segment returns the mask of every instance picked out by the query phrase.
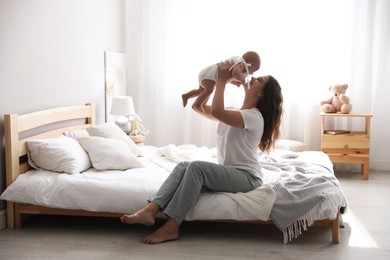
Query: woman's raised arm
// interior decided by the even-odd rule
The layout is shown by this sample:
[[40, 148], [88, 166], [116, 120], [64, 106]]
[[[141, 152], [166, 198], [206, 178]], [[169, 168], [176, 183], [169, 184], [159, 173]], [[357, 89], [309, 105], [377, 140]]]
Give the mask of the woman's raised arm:
[[211, 107], [211, 115], [216, 119], [226, 124], [233, 126], [233, 127], [244, 128], [244, 122], [241, 114], [239, 111], [229, 110], [225, 109], [224, 100], [224, 93], [227, 81], [232, 77], [230, 70], [229, 72], [230, 62], [222, 62], [218, 64], [218, 69], [219, 75], [218, 79], [216, 83], [216, 87]]

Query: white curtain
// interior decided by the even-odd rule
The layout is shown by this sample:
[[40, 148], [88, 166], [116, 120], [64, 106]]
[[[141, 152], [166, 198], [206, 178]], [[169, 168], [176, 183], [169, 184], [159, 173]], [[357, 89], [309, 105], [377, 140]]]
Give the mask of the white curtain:
[[[347, 93], [351, 98], [354, 112], [382, 114], [383, 109], [390, 111], [384, 92], [389, 98], [389, 47], [390, 1], [382, 0], [294, 0], [240, 0], [127, 0], [126, 5], [126, 46], [128, 74], [128, 94], [134, 97], [137, 112], [151, 131], [146, 142], [157, 145], [192, 143], [201, 146], [214, 146], [216, 124], [202, 118], [191, 110], [192, 99], [185, 109], [181, 103], [181, 94], [191, 89], [198, 87], [197, 78], [199, 72], [203, 67], [235, 55], [240, 55], [249, 50], [257, 51], [261, 55], [262, 65], [256, 75], [273, 75], [282, 85], [285, 103], [281, 137], [302, 141], [308, 144], [310, 149], [318, 150], [320, 146], [320, 131], [319, 102], [329, 97], [328, 86], [346, 82], [349, 86]], [[226, 96], [228, 105], [240, 107], [244, 90], [229, 85]]]

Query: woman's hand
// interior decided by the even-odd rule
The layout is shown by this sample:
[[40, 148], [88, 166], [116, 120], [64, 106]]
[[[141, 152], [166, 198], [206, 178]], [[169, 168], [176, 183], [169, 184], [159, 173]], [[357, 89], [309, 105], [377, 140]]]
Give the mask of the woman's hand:
[[223, 81], [221, 82], [226, 82], [232, 78], [232, 72], [230, 71], [229, 70], [232, 65], [230, 61], [223, 61], [218, 63], [218, 74], [219, 80]]

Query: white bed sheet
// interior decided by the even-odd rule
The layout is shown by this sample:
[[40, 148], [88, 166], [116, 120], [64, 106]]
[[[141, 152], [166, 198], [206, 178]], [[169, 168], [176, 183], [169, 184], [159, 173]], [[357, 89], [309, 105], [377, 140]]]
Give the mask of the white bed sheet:
[[[26, 203], [54, 208], [87, 210], [97, 212], [133, 213], [146, 205], [148, 197], [156, 192], [174, 167], [176, 163], [161, 155], [159, 148], [150, 146], [143, 147], [145, 157], [140, 158], [146, 166], [145, 168], [130, 169], [125, 171], [101, 171], [90, 169], [80, 174], [62, 174], [41, 170], [32, 170], [18, 176], [17, 180], [5, 190], [0, 199], [22, 203]], [[188, 220], [258, 220], [227, 195], [223, 193], [202, 193], [198, 202], [184, 219]], [[333, 175], [333, 166], [327, 155], [321, 152], [313, 151], [306, 151], [297, 154], [297, 158], [288, 160], [303, 161], [317, 165], [321, 174]], [[279, 173], [266, 164], [262, 169], [264, 174], [264, 184], [271, 184], [279, 179]], [[290, 154], [279, 151], [261, 159], [271, 161], [286, 161]], [[318, 214], [317, 219], [334, 218], [336, 209], [323, 208]], [[202, 159], [215, 161], [215, 150], [206, 148], [207, 156], [203, 153]]]

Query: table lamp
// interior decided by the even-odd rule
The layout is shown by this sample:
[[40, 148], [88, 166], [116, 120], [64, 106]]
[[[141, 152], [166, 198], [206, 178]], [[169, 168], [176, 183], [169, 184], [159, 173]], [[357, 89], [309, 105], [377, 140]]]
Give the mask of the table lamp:
[[112, 100], [110, 114], [118, 116], [116, 119], [115, 123], [128, 135], [131, 131], [131, 121], [132, 119], [135, 115], [135, 111], [132, 97], [130, 96], [116, 96], [112, 98]]

